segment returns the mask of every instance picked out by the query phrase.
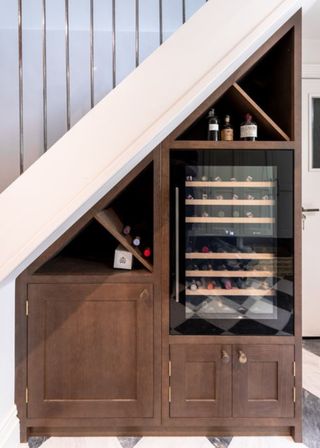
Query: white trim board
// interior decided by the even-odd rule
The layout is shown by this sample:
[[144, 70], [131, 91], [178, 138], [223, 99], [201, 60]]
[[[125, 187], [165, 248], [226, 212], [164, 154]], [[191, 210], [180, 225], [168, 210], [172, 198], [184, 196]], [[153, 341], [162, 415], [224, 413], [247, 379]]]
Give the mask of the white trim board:
[[20, 431], [19, 425], [19, 421], [17, 417], [17, 410], [14, 404], [11, 409], [7, 415], [0, 424], [0, 448], [16, 448], [18, 447]]
[[188, 21], [134, 71], [21, 176], [0, 195], [0, 213], [1, 217], [0, 236], [0, 282], [10, 278], [14, 278], [88, 210], [164, 139], [289, 19], [301, 6], [301, 0], [217, 0], [210, 0]]

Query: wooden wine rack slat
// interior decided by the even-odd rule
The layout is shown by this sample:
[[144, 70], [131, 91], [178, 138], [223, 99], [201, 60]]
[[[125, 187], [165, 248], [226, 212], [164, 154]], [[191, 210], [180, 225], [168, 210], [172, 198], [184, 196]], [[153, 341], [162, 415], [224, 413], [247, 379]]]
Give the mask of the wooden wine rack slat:
[[271, 271], [262, 271], [257, 270], [247, 271], [240, 270], [236, 271], [223, 270], [217, 271], [219, 270], [186, 270], [186, 277], [237, 277], [235, 278], [242, 277], [272, 277], [276, 274]]
[[208, 252], [210, 253], [194, 252], [190, 252], [185, 254], [185, 259], [247, 259], [256, 259], [267, 260], [276, 258], [274, 254], [270, 253], [241, 253], [243, 252], [232, 253], [224, 252], [220, 253]]
[[255, 289], [251, 288], [243, 289], [234, 288], [230, 289], [225, 289], [219, 288], [210, 290], [202, 288], [198, 288], [197, 290], [193, 291], [189, 289], [186, 289], [186, 295], [189, 296], [201, 295], [204, 296], [258, 296], [275, 296], [275, 291], [271, 289], [265, 290]]
[[185, 223], [228, 223], [251, 224], [271, 224], [275, 223], [275, 219], [273, 218], [268, 218], [254, 217], [250, 218], [244, 217], [186, 217]]
[[226, 187], [239, 188], [272, 188], [276, 186], [276, 183], [272, 181], [215, 181], [186, 181], [185, 184], [186, 187], [217, 187], [222, 188]]
[[122, 231], [123, 227], [123, 224], [120, 219], [116, 213], [112, 208], [108, 208], [99, 212], [95, 215], [95, 219], [111, 234], [114, 236], [125, 249], [132, 253], [135, 258], [147, 269], [152, 272], [153, 270], [152, 266], [142, 255], [139, 249], [132, 245], [132, 237], [129, 235], [123, 235]]
[[225, 205], [238, 206], [242, 205], [257, 206], [271, 206], [275, 205], [275, 201], [273, 200], [249, 200], [231, 199], [227, 200], [221, 199], [186, 199], [185, 204], [188, 205], [221, 205], [219, 206]]

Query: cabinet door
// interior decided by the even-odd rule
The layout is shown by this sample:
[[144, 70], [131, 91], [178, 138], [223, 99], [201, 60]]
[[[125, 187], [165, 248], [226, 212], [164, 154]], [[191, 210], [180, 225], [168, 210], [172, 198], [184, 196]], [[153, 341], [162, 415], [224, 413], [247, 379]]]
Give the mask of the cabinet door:
[[28, 418], [89, 418], [112, 417], [125, 418], [153, 416], [153, 307], [152, 286], [144, 284], [71, 284], [67, 284], [29, 285], [28, 352], [28, 379], [29, 395]]
[[293, 371], [294, 351], [294, 347], [285, 345], [247, 345], [234, 347], [233, 362], [233, 417], [294, 417], [294, 412], [293, 392], [294, 382]]
[[170, 379], [171, 391], [170, 417], [190, 417], [197, 418], [231, 416], [231, 370], [232, 366], [231, 357], [231, 346], [211, 345], [200, 344], [184, 345], [171, 345], [170, 349], [171, 367], [171, 375]]

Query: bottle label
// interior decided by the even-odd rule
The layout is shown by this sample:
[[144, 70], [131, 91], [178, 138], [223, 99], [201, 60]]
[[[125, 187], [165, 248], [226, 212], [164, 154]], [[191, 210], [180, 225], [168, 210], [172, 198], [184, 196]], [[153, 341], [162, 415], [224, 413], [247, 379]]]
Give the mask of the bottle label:
[[233, 139], [233, 129], [231, 128], [226, 128], [228, 129], [223, 129], [221, 132], [221, 140], [228, 141], [232, 141]]
[[257, 136], [257, 125], [253, 124], [249, 124], [251, 125], [242, 125], [240, 128], [240, 138], [256, 138]]
[[219, 131], [219, 124], [215, 123], [210, 123], [209, 126], [209, 131]]

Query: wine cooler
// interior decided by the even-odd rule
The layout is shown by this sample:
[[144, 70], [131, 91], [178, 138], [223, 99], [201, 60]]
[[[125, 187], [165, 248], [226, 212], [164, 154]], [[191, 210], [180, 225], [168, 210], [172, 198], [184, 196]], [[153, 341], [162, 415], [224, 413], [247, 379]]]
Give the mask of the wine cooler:
[[171, 258], [170, 262], [171, 286], [170, 333], [177, 335], [289, 335], [293, 334], [293, 191], [293, 153], [289, 150], [177, 150], [171, 152], [170, 169], [171, 200], [170, 223]]

